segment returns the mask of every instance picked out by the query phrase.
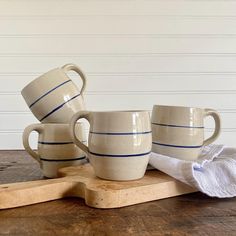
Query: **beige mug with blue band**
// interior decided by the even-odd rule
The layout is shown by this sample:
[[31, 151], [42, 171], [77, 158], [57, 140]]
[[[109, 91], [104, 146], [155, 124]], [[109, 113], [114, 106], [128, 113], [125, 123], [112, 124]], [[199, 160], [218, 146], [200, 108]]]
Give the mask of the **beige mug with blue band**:
[[[216, 110], [210, 109], [204, 109], [192, 107], [170, 106], [154, 105], [153, 107], [151, 120], [152, 124], [152, 135], [153, 139], [152, 143], [152, 151], [157, 153], [185, 160], [196, 160], [200, 153], [202, 147], [210, 144], [215, 141], [218, 137], [220, 133], [221, 127], [221, 123], [220, 116]], [[204, 119], [209, 116], [213, 117], [215, 124], [215, 129], [211, 137], [204, 139]]]
[[[39, 124], [32, 124], [25, 128], [23, 135], [23, 144], [25, 149], [33, 158], [39, 162], [44, 176], [51, 178], [57, 177], [57, 170], [60, 168], [75, 165], [83, 164], [86, 160], [86, 154], [79, 148], [74, 144], [70, 136], [69, 129], [69, 124], [59, 124], [61, 123], [53, 124], [54, 123], [43, 124], [37, 123]], [[81, 142], [86, 143], [86, 138], [83, 123], [77, 123], [75, 129], [76, 135]], [[38, 134], [38, 146], [37, 151], [33, 150], [30, 146], [29, 141], [29, 137], [32, 131], [36, 131]]]
[[[72, 139], [78, 147], [82, 149], [87, 155], [94, 169], [96, 176], [104, 179], [122, 181], [138, 179], [143, 177], [148, 163], [151, 150], [151, 143], [152, 139], [151, 134], [151, 130], [150, 117], [148, 111], [123, 111], [99, 112], [81, 111], [74, 115], [71, 120], [70, 127], [70, 131]], [[88, 146], [85, 145], [77, 138], [75, 129], [77, 120], [82, 118], [85, 118], [90, 123], [90, 129], [88, 142]]]
[[[84, 74], [81, 69], [77, 66], [73, 64], [67, 64], [59, 68], [53, 69], [37, 78], [24, 87], [21, 93], [28, 106], [32, 112], [39, 121], [43, 123], [68, 123], [73, 115], [77, 112], [81, 110], [85, 110], [83, 95], [86, 85], [86, 78]], [[70, 71], [75, 71], [79, 75], [82, 80], [83, 84], [80, 91], [78, 88], [68, 76], [67, 73]]]

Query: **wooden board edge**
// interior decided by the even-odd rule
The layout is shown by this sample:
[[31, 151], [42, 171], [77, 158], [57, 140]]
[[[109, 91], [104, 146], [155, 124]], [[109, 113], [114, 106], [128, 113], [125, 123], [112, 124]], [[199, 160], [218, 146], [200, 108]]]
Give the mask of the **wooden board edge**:
[[[198, 192], [198, 190], [176, 180], [172, 180], [174, 181], [169, 181], [164, 183], [147, 185], [145, 186], [134, 187], [129, 189], [116, 190], [110, 191], [96, 191], [88, 187], [90, 186], [85, 186], [85, 192], [84, 199], [86, 204], [91, 207], [104, 209], [117, 208], [153, 201], [191, 193]], [[147, 191], [152, 192], [146, 195]]]

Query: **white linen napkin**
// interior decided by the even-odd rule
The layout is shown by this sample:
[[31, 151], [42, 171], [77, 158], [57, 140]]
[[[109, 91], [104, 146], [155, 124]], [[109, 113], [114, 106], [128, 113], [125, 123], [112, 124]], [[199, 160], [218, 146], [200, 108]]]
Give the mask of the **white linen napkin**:
[[200, 156], [198, 160], [194, 161], [188, 161], [180, 160], [175, 158], [162, 155], [152, 152], [150, 158], [149, 164], [159, 170], [189, 185], [196, 188], [200, 191], [212, 197], [216, 197], [223, 198], [232, 197], [236, 196], [236, 148], [226, 147], [222, 145], [210, 145], [203, 148]]

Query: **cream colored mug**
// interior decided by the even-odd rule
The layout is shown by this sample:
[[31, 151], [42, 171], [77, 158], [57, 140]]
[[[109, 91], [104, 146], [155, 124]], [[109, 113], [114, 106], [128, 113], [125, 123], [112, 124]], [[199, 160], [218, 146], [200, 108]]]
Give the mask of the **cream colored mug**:
[[[100, 112], [80, 111], [71, 118], [70, 129], [71, 136], [76, 145], [83, 150], [87, 154], [97, 176], [104, 179], [123, 181], [143, 178], [149, 160], [149, 156], [151, 149], [151, 126], [149, 113], [146, 111], [122, 111]], [[75, 127], [77, 120], [82, 118], [87, 119], [90, 125], [90, 130], [89, 135], [88, 146], [84, 145], [77, 137]]]
[[[196, 160], [198, 157], [202, 147], [211, 143], [215, 141], [218, 137], [220, 133], [221, 125], [220, 117], [216, 110], [210, 109], [204, 109], [191, 107], [171, 106], [154, 105], [153, 107], [151, 120], [152, 124], [152, 134], [153, 140], [152, 151], [157, 153], [185, 160]], [[215, 122], [215, 128], [214, 132], [212, 136], [205, 140], [204, 139], [204, 118], [208, 116], [212, 116]]]
[[[24, 87], [21, 93], [28, 106], [32, 112], [39, 121], [43, 123], [68, 123], [72, 116], [72, 115], [81, 110], [85, 110], [83, 95], [86, 85], [86, 78], [84, 74], [79, 67], [73, 64], [67, 64], [59, 68], [53, 69], [37, 78]], [[83, 82], [81, 92], [66, 73], [70, 71], [75, 71], [79, 75]]]
[[[45, 177], [52, 178], [57, 177], [57, 170], [60, 168], [74, 165], [78, 165], [86, 162], [86, 157], [85, 153], [74, 144], [70, 136], [69, 129], [69, 124], [64, 124], [56, 123], [58, 124], [49, 123], [47, 124], [33, 124], [26, 127], [23, 133], [23, 144], [26, 151], [35, 159], [39, 162], [43, 173]], [[38, 148], [36, 152], [30, 147], [29, 142], [29, 136], [32, 131], [38, 132]], [[75, 127], [75, 133], [78, 138], [82, 142], [86, 142], [86, 139], [83, 124], [78, 122]]]

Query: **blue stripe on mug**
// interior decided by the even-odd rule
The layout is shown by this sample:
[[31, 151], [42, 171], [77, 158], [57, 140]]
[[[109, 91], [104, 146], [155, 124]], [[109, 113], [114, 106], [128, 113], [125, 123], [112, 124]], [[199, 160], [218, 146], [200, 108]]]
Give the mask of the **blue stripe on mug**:
[[67, 103], [71, 101], [81, 95], [79, 94], [75, 95], [75, 96], [71, 98], [67, 101], [63, 103], [57, 107], [55, 108], [42, 118], [41, 117], [40, 122], [44, 120], [46, 118], [51, 115], [55, 112], [60, 109]]
[[170, 127], [185, 128], [197, 128], [202, 129], [205, 127], [203, 126], [191, 126], [177, 125], [166, 124], [158, 123], [153, 123], [151, 124], [161, 126]]
[[80, 157], [71, 159], [50, 159], [40, 158], [40, 160], [50, 162], [62, 162], [71, 161], [82, 160], [86, 158], [86, 156], [84, 156]]
[[58, 85], [44, 94], [34, 101], [29, 107], [30, 108], [34, 105], [40, 100], [44, 97], [46, 96], [53, 91], [60, 87], [69, 82], [71, 82], [71, 80], [68, 80]]
[[[74, 144], [74, 142], [50, 142], [38, 141], [38, 144], [51, 145], [63, 145], [70, 144]], [[86, 143], [86, 141], [81, 141], [82, 143]]]
[[106, 154], [96, 153], [89, 151], [89, 153], [96, 156], [105, 157], [132, 157], [143, 156], [147, 155], [151, 153], [151, 151], [145, 153], [131, 154], [116, 154], [118, 155], [112, 154]]
[[193, 145], [187, 146], [178, 145], [166, 144], [154, 142], [151, 142], [156, 145], [171, 147], [178, 148], [201, 148], [202, 146], [203, 145], [198, 145], [194, 146], [196, 145], [192, 146]]
[[152, 133], [152, 131], [138, 132], [129, 132], [121, 133], [123, 132], [119, 133], [113, 133], [107, 132], [109, 133], [103, 132], [96, 132], [90, 131], [91, 134], [106, 135], [135, 135], [148, 134]]

